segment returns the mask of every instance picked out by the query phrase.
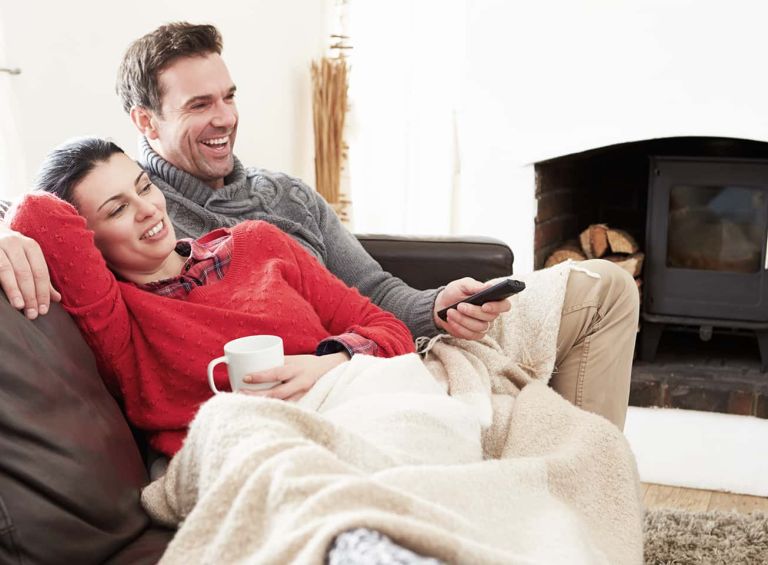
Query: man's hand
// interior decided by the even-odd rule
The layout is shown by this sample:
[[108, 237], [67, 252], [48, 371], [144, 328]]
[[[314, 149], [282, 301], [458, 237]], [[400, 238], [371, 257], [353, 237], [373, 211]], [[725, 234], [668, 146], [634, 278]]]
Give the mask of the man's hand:
[[23, 310], [27, 318], [34, 319], [40, 314], [47, 314], [51, 301], [58, 302], [61, 298], [60, 294], [51, 285], [48, 269], [42, 252], [39, 246], [35, 241], [12, 230], [4, 223], [0, 223], [0, 286], [13, 306], [19, 310]]
[[279, 384], [268, 390], [252, 391], [241, 389], [242, 393], [252, 395], [293, 401], [297, 401], [316, 383], [319, 378], [332, 369], [349, 359], [349, 354], [342, 352], [322, 356], [310, 355], [290, 355], [285, 357], [285, 362], [284, 366], [246, 375], [243, 380], [245, 384], [278, 382]]
[[447, 321], [444, 321], [437, 316], [437, 312], [478, 292], [492, 285], [480, 282], [471, 278], [462, 278], [448, 284], [437, 296], [433, 312], [433, 318], [436, 326], [444, 330], [455, 337], [473, 340], [482, 339], [489, 329], [491, 322], [502, 313], [510, 310], [511, 305], [508, 299], [491, 302], [478, 306], [465, 303], [458, 305], [457, 309], [450, 309], [447, 313]]

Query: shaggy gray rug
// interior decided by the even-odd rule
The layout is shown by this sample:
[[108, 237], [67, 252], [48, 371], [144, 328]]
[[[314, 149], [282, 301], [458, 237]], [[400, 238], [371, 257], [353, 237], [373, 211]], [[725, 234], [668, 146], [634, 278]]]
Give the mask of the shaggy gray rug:
[[670, 565], [709, 564], [768, 564], [768, 514], [762, 513], [741, 514], [730, 512], [705, 512], [699, 513], [671, 510], [654, 510], [646, 513], [645, 522], [645, 560], [647, 564]]

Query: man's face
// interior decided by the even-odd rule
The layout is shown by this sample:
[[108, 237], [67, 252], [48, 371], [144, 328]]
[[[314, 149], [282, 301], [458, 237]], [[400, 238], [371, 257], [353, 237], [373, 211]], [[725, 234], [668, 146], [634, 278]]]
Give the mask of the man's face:
[[207, 55], [181, 58], [159, 74], [159, 83], [162, 100], [162, 116], [152, 113], [152, 132], [147, 135], [151, 146], [166, 160], [175, 166], [198, 178], [213, 188], [221, 188], [224, 184], [224, 178], [234, 169], [233, 148], [237, 132], [238, 114], [234, 98], [235, 86], [221, 57], [215, 53]]

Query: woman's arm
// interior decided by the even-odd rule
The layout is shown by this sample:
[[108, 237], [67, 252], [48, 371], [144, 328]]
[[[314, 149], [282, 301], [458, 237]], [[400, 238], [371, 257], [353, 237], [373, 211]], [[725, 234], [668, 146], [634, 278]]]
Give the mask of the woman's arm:
[[[407, 327], [390, 313], [379, 308], [333, 275], [295, 241], [277, 228], [265, 222], [254, 222], [246, 228], [253, 231], [249, 244], [265, 252], [264, 260], [279, 258], [283, 277], [312, 307], [324, 327], [332, 336], [354, 335], [369, 341], [373, 344], [370, 353], [382, 357], [388, 357], [414, 352], [413, 339]], [[281, 383], [268, 390], [255, 391], [250, 394], [297, 401], [324, 374], [349, 358], [346, 350], [325, 355], [300, 355], [286, 356], [285, 365], [246, 376], [244, 380], [249, 383]]]
[[55, 196], [44, 193], [32, 193], [22, 198], [9, 212], [11, 228], [37, 241], [47, 260], [52, 282], [61, 292], [63, 306], [74, 318], [97, 357], [104, 356], [105, 360], [121, 354], [130, 341], [129, 317], [116, 280], [94, 243], [93, 232], [87, 228], [85, 219], [79, 215], [73, 206]]
[[[373, 343], [370, 353], [383, 358], [414, 352], [413, 338], [407, 327], [392, 314], [379, 308], [357, 291], [345, 285], [291, 238], [270, 224], [260, 222], [253, 227], [260, 231], [258, 244], [269, 251], [270, 255], [282, 258], [285, 262], [284, 274], [288, 282], [310, 303], [326, 329], [333, 336], [359, 336]], [[245, 378], [246, 382], [254, 383], [281, 382], [272, 389], [253, 392], [249, 394], [297, 401], [324, 374], [349, 358], [349, 353], [343, 351], [324, 355], [302, 355], [286, 356], [285, 365], [250, 375]]]
[[349, 287], [322, 265], [291, 238], [270, 225], [269, 229], [281, 240], [289, 252], [296, 266], [299, 281], [293, 282], [301, 294], [313, 307], [324, 326], [332, 336], [347, 334], [355, 334], [372, 341], [376, 347], [372, 354], [382, 357], [388, 357], [414, 352], [413, 338], [407, 327], [392, 314], [375, 305], [355, 289]]
[[406, 325], [389, 312], [383, 310], [334, 275], [290, 236], [268, 222], [254, 221], [243, 226], [248, 232], [248, 245], [261, 252], [262, 256], [257, 259], [266, 261], [278, 259], [281, 264], [282, 275], [287, 283], [293, 287], [313, 309], [323, 326], [331, 336], [340, 336], [344, 334], [355, 334], [374, 342], [376, 351], [370, 353], [383, 358], [414, 352], [413, 338]]

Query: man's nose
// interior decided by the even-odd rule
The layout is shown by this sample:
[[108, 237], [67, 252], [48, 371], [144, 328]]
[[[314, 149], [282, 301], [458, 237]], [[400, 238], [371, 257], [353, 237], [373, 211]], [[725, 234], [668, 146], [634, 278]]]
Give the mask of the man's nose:
[[234, 103], [228, 103], [222, 100], [217, 103], [215, 110], [215, 114], [211, 124], [216, 127], [233, 128], [237, 121], [237, 111]]

